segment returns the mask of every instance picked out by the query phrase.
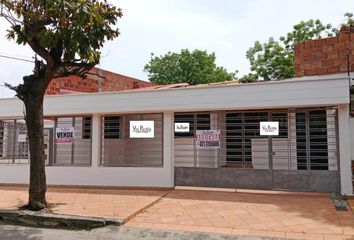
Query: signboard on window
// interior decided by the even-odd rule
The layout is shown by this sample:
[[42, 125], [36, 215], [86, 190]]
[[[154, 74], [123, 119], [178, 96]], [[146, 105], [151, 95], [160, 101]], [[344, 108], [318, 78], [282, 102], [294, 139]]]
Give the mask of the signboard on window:
[[220, 130], [197, 130], [196, 133], [196, 147], [199, 149], [215, 149], [220, 148]]
[[260, 122], [260, 135], [263, 136], [278, 136], [279, 134], [279, 122]]
[[75, 132], [74, 127], [64, 127], [60, 128], [56, 128], [55, 139], [55, 143], [58, 144], [70, 144], [74, 142], [75, 134]]
[[189, 132], [190, 130], [190, 125], [187, 121], [186, 123], [175, 123], [175, 132], [183, 132], [181, 133]]
[[18, 140], [17, 138], [18, 142], [19, 143], [25, 143], [27, 140], [27, 134], [18, 134]]
[[130, 121], [130, 138], [154, 138], [154, 121]]

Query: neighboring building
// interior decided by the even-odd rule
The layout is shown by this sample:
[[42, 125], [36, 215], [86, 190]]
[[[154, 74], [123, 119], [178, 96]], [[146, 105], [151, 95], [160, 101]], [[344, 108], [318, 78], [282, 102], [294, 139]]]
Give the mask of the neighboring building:
[[106, 92], [127, 90], [147, 87], [155, 85], [150, 82], [147, 82], [119, 74], [110, 72], [102, 69], [97, 68], [93, 68], [87, 76], [86, 78], [83, 78], [75, 76], [66, 77], [53, 79], [47, 89], [46, 94], [47, 95], [69, 94], [83, 92], [89, 93], [100, 92]]
[[[353, 28], [344, 31], [336, 38], [338, 44], [349, 35], [350, 43], [344, 42], [345, 49], [349, 48], [349, 71], [344, 71], [341, 62], [337, 72], [325, 71], [322, 62], [310, 62], [337, 55], [341, 59], [343, 49], [328, 40], [314, 40], [296, 46], [296, 73], [300, 77], [278, 81], [260, 82], [248, 84], [228, 83], [194, 86], [179, 84], [171, 86], [158, 86], [114, 92], [46, 96], [44, 107], [47, 151], [47, 184], [62, 185], [153, 187], [171, 187], [178, 185], [307, 191], [336, 192], [353, 195], [351, 164], [354, 154], [354, 139], [350, 139], [354, 132], [354, 122], [350, 115], [350, 88], [354, 74], [353, 61]], [[29, 166], [23, 163], [24, 157], [19, 158], [2, 155], [0, 162], [0, 182], [13, 184], [28, 183]], [[0, 118], [7, 121], [13, 121], [16, 129], [21, 120], [23, 105], [18, 99], [0, 99]], [[12, 134], [10, 138], [15, 150], [25, 137]], [[327, 52], [318, 57], [318, 50], [332, 49], [331, 55]], [[74, 133], [74, 137], [67, 137], [61, 132]], [[320, 76], [318, 68], [325, 74]], [[316, 75], [310, 76], [313, 69]]]

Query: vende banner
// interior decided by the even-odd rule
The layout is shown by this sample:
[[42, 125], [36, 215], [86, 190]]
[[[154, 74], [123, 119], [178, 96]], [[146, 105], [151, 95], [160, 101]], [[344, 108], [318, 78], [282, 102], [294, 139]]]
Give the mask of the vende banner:
[[130, 138], [154, 138], [154, 121], [130, 121]]
[[70, 144], [74, 142], [75, 134], [74, 127], [64, 127], [62, 128], [56, 128], [55, 139], [55, 143], [58, 144]]
[[196, 133], [196, 144], [197, 148], [203, 148], [215, 149], [220, 148], [220, 130], [197, 130]]
[[279, 122], [260, 122], [260, 135], [263, 136], [278, 136], [279, 134]]

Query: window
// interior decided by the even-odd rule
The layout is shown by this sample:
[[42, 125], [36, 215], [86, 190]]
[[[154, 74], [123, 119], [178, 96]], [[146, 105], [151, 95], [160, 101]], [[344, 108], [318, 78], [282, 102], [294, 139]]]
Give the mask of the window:
[[[163, 166], [163, 114], [159, 113], [139, 113], [137, 114], [128, 114], [116, 116], [104, 116], [102, 119], [103, 125], [102, 123], [101, 148], [101, 165], [106, 166], [133, 167], [159, 167]], [[130, 127], [131, 121], [154, 121], [154, 138], [149, 138], [145, 137], [139, 138], [132, 138], [130, 134]]]
[[196, 130], [210, 130], [210, 113], [204, 113], [200, 114], [196, 114], [197, 128]]
[[296, 115], [296, 132], [297, 154], [297, 158], [298, 170], [328, 170], [328, 156], [327, 115], [326, 110], [309, 110], [311, 111], [297, 112]]
[[[190, 127], [189, 132], [175, 132], [175, 137], [194, 137], [195, 130], [206, 130], [210, 130], [210, 113], [176, 113], [174, 117], [175, 119], [175, 123], [189, 123]], [[195, 128], [196, 125], [196, 129]]]
[[119, 139], [120, 127], [120, 116], [107, 116], [105, 117], [104, 118], [104, 138], [107, 139]]
[[226, 160], [228, 164], [233, 164], [233, 166], [242, 167], [249, 167], [252, 162], [252, 139], [259, 138], [264, 138], [264, 136], [260, 136], [259, 132], [260, 132], [259, 126], [261, 121], [268, 121], [268, 112], [227, 112], [226, 115], [226, 145], [227, 153]]
[[91, 137], [92, 120], [92, 117], [83, 117], [82, 124], [83, 125], [82, 128], [82, 138], [85, 139], [90, 139]]
[[279, 136], [272, 136], [272, 138], [279, 137], [287, 138], [288, 134], [288, 112], [271, 112], [271, 117], [270, 117], [270, 112], [256, 112], [251, 111], [249, 112], [226, 112], [226, 161], [229, 166], [242, 167], [252, 167], [252, 154], [257, 154], [259, 155], [262, 150], [252, 149], [252, 142], [256, 139], [266, 139], [269, 137], [260, 135], [260, 122], [265, 121], [274, 121], [279, 122]]
[[[272, 121], [280, 122], [279, 123], [279, 137], [288, 137], [288, 113], [286, 112], [275, 112], [273, 113], [272, 114]], [[275, 137], [277, 136], [272, 136]]]

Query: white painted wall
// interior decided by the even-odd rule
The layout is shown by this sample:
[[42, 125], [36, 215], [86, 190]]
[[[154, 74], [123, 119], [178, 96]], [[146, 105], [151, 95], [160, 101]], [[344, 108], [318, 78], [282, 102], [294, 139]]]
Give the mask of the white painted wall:
[[[173, 187], [173, 182], [169, 172], [171, 172], [169, 168], [172, 164], [166, 164], [166, 166], [159, 168], [133, 168], [99, 167], [96, 168], [92, 167], [60, 167], [50, 166], [46, 167], [47, 179], [47, 184], [64, 185], [78, 185], [101, 186], [127, 186], [150, 187]], [[29, 184], [29, 165], [0, 165], [0, 183], [8, 183]]]
[[354, 117], [351, 117], [350, 120], [350, 130], [351, 144], [351, 148], [350, 146], [351, 152], [351, 160], [354, 161]]
[[353, 194], [352, 174], [351, 163], [351, 154], [350, 133], [349, 128], [350, 130], [349, 120], [350, 122], [349, 113], [349, 105], [347, 104], [345, 105], [339, 105], [338, 110], [338, 125], [339, 145], [340, 165], [339, 163], [340, 173], [341, 193], [351, 195]]
[[[340, 77], [324, 78], [319, 76], [317, 80], [306, 78], [239, 85], [227, 86], [192, 87], [183, 89], [171, 89], [144, 91], [131, 91], [107, 93], [100, 93], [69, 95], [47, 96], [44, 101], [44, 114], [47, 116], [70, 115], [89, 114], [95, 113], [99, 114], [112, 113], [138, 113], [172, 111], [187, 111], [228, 110], [232, 109], [236, 110], [299, 107], [322, 106], [332, 106], [349, 103], [348, 78], [344, 76]], [[0, 118], [9, 118], [23, 116], [23, 104], [17, 99], [0, 99]]]

